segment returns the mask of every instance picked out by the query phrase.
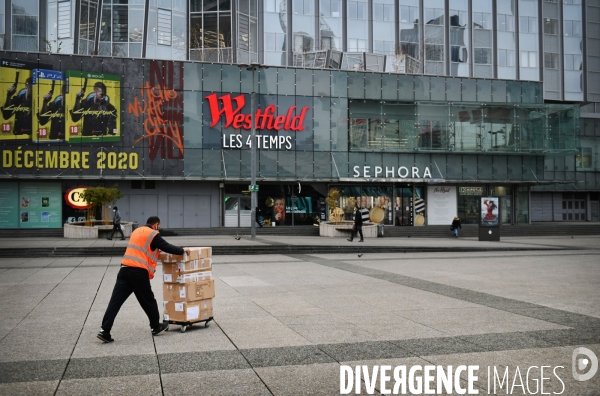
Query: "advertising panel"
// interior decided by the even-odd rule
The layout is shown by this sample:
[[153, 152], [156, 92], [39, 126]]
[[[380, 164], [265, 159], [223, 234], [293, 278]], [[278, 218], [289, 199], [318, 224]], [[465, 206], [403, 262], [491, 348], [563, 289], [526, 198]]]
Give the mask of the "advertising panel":
[[62, 228], [62, 196], [60, 183], [49, 183], [23, 182], [20, 184], [19, 215], [20, 228]]
[[486, 227], [499, 227], [500, 223], [499, 218], [499, 197], [481, 197], [480, 225]]
[[65, 95], [66, 86], [64, 82], [64, 75], [62, 72], [43, 69], [37, 69], [33, 71], [33, 104], [32, 108], [33, 114], [33, 127], [32, 142], [44, 143], [57, 142], [66, 140], [65, 127]]
[[121, 140], [120, 110], [121, 102], [120, 82], [121, 78], [117, 75], [66, 70], [66, 127], [67, 139], [70, 143], [74, 142], [89, 143], [116, 142]]
[[427, 195], [427, 202], [428, 225], [450, 225], [457, 212], [457, 201], [456, 186], [428, 186]]
[[0, 135], [0, 140], [4, 141], [11, 140], [16, 140], [31, 139], [32, 133], [32, 70], [38, 65], [35, 63], [2, 59], [0, 62], [0, 92], [6, 96], [1, 100], [2, 105], [1, 110], [2, 119]]
[[5, 228], [15, 229], [18, 228], [18, 216], [19, 211], [18, 204], [18, 199], [19, 191], [17, 182], [3, 182], [0, 185], [0, 229]]

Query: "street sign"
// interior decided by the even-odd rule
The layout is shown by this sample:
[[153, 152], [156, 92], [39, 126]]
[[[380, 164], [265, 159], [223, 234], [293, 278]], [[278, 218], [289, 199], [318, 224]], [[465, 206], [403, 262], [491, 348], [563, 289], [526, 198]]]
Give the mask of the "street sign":
[[252, 192], [258, 192], [259, 190], [259, 185], [249, 185], [249, 190]]

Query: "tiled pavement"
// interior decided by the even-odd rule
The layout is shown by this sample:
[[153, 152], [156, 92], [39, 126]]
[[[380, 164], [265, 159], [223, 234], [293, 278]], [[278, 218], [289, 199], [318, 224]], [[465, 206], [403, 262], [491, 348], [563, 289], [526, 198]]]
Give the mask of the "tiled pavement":
[[[143, 312], [132, 296], [123, 307], [113, 329], [114, 344], [102, 344], [95, 337], [115, 280], [120, 258], [3, 258], [0, 267], [0, 395], [88, 395], [107, 394], [132, 395], [335, 395], [340, 393], [340, 364], [354, 366], [479, 365], [477, 386], [481, 394], [488, 394], [487, 367], [502, 373], [508, 368], [513, 394], [541, 394], [539, 366], [557, 367], [558, 378], [549, 371], [544, 372], [544, 392], [568, 395], [600, 395], [600, 372], [588, 382], [576, 382], [571, 374], [572, 354], [576, 346], [585, 346], [600, 356], [600, 237], [581, 237], [570, 240], [555, 238], [523, 238], [501, 242], [505, 246], [545, 247], [545, 251], [497, 252], [395, 253], [324, 255], [214, 256], [214, 274], [216, 278], [215, 320], [207, 329], [196, 325], [182, 334], [174, 324], [168, 332], [152, 338]], [[239, 243], [286, 244], [332, 243], [327, 238], [276, 237]], [[237, 243], [231, 238], [217, 236], [199, 241], [187, 237], [167, 238], [170, 242], [183, 245], [203, 245]], [[476, 240], [411, 240], [412, 247], [427, 243], [480, 244]], [[161, 300], [160, 271], [152, 282], [159, 305]], [[366, 243], [397, 244], [407, 240], [376, 239]], [[524, 386], [520, 387], [515, 368], [519, 367]], [[28, 243], [48, 244], [56, 242], [42, 239]], [[497, 394], [507, 394], [506, 389], [497, 389]], [[363, 381], [360, 394], [367, 394]]]

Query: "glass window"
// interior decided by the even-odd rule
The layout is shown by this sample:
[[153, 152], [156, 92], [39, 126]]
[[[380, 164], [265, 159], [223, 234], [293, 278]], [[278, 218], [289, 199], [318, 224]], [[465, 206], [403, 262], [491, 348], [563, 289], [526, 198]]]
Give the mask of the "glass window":
[[564, 65], [565, 70], [582, 70], [582, 56], [580, 55], [571, 55], [567, 54], [566, 56], [565, 54], [565, 67]]
[[167, 45], [171, 45], [171, 31], [172, 27], [171, 20], [171, 11], [158, 8], [158, 23], [157, 34], [158, 44]]
[[479, 64], [491, 64], [492, 62], [492, 50], [489, 48], [475, 48], [474, 51], [474, 63]]
[[558, 19], [544, 18], [544, 34], [557, 35], [558, 35]]
[[498, 65], [501, 66], [515, 66], [515, 51], [509, 50], [499, 49], [498, 52]]
[[514, 17], [511, 15], [498, 14], [498, 30], [501, 31], [505, 31], [514, 32]]
[[537, 52], [531, 51], [521, 51], [521, 67], [530, 68], [536, 68], [537, 66]]
[[71, 2], [69, 1], [58, 2], [58, 39], [68, 38], [72, 37], [71, 36]]
[[559, 69], [558, 60], [559, 59], [558, 54], [554, 53], [545, 53], [544, 56], [544, 67], [548, 69]]
[[491, 13], [475, 12], [473, 14], [473, 28], [478, 29], [491, 29], [492, 27], [492, 15]]
[[413, 23], [417, 23], [417, 22], [419, 18], [419, 11], [418, 7], [414, 7], [404, 6], [404, 5], [400, 7], [400, 22], [412, 24]]
[[535, 17], [531, 17], [523, 16], [521, 17], [520, 18], [520, 26], [519, 24], [520, 33], [536, 33], [538, 32], [537, 27], [537, 18]]
[[581, 37], [581, 21], [575, 21], [565, 20], [564, 25], [564, 34], [565, 36], [574, 37]]
[[444, 25], [444, 11], [443, 9], [431, 8], [426, 8], [425, 11], [425, 23], [429, 25]]

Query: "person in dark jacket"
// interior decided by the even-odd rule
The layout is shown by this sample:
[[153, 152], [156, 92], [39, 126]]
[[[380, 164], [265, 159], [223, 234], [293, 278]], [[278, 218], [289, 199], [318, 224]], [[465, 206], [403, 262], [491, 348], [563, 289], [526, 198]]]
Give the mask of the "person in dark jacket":
[[111, 234], [109, 238], [106, 239], [111, 240], [112, 240], [113, 236], [115, 234], [115, 230], [121, 233], [121, 240], [125, 240], [124, 234], [121, 228], [121, 217], [117, 206], [113, 206], [113, 228]]
[[159, 251], [177, 255], [190, 254], [190, 249], [171, 245], [162, 238], [159, 233], [160, 219], [156, 216], [149, 217], [145, 226], [139, 227], [132, 233], [129, 244], [121, 263], [121, 267], [109, 303], [102, 321], [101, 331], [96, 336], [105, 343], [114, 342], [110, 333], [115, 319], [121, 307], [133, 292], [148, 318], [152, 335], [156, 335], [168, 329], [169, 322], [160, 322], [160, 316], [157, 303], [151, 288], [150, 280], [154, 277]]
[[451, 226], [454, 234], [457, 239], [458, 236], [458, 229], [461, 228], [461, 223], [459, 218], [455, 216], [452, 222], [452, 224]]
[[359, 242], [364, 242], [362, 227], [363, 221], [361, 212], [359, 210], [358, 206], [355, 206], [354, 211], [354, 221], [352, 231], [351, 238], [348, 239], [348, 241], [352, 242], [357, 232], [360, 234], [360, 238]]

